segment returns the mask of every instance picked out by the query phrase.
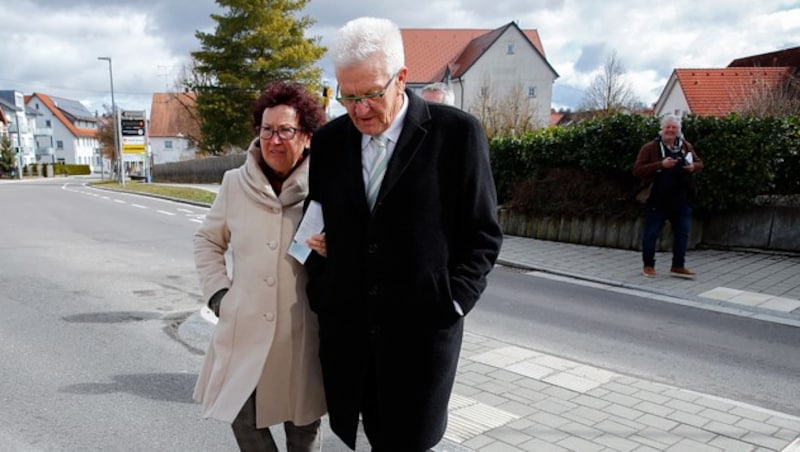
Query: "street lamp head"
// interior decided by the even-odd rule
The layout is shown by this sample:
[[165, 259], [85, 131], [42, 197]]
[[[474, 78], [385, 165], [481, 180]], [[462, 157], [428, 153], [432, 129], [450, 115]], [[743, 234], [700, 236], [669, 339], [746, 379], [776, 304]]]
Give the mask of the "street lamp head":
[[96, 59], [101, 60], [105, 60], [110, 62], [111, 61], [111, 57], [99, 57]]

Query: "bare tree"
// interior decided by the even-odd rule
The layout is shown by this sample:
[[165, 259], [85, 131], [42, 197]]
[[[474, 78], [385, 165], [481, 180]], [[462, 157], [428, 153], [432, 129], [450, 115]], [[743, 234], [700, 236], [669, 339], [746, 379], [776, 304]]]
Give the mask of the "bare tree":
[[752, 92], [746, 93], [740, 97], [744, 98], [739, 110], [743, 115], [758, 117], [782, 117], [800, 114], [800, 79], [796, 73], [789, 75], [781, 82], [771, 84], [764, 80], [754, 80], [752, 87]]
[[480, 120], [486, 134], [490, 138], [497, 135], [511, 135], [522, 134], [542, 126], [537, 120], [538, 104], [530, 100], [521, 82], [517, 82], [509, 87], [508, 91], [502, 95], [498, 95], [487, 74], [482, 82], [477, 100], [468, 110]]
[[606, 57], [602, 72], [595, 77], [586, 91], [580, 109], [597, 111], [605, 113], [611, 113], [626, 109], [633, 109], [636, 105], [642, 103], [634, 96], [629, 82], [626, 77], [626, 73], [622, 61], [614, 51]]

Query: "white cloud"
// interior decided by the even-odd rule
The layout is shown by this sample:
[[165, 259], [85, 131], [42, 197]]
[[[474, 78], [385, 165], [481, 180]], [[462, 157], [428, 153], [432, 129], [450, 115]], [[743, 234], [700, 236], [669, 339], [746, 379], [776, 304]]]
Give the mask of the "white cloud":
[[[591, 0], [492, 0], [405, 0], [400, 8], [396, 4], [348, 0], [309, 2], [304, 13], [317, 21], [309, 35], [322, 37], [322, 45], [330, 45], [337, 29], [350, 19], [364, 15], [388, 17], [404, 28], [497, 28], [513, 20], [523, 28], [538, 29], [548, 60], [560, 76], [554, 87], [554, 106], [577, 106], [586, 87], [601, 68], [607, 52], [615, 51], [624, 65], [636, 95], [647, 104], [655, 102], [673, 69], [689, 67], [723, 67], [735, 58], [800, 46], [800, 2], [785, 0], [754, 2], [750, 0], [676, 0], [656, 3], [631, 0], [598, 3]], [[102, 110], [102, 105], [110, 103], [107, 62], [97, 60], [97, 56], [112, 56], [116, 102], [127, 109], [148, 109], [152, 93], [171, 89], [182, 65], [200, 45], [194, 35], [197, 30], [211, 31], [214, 24], [209, 14], [221, 11], [212, 0], [141, 0], [135, 3], [119, 0], [77, 0], [65, 3], [59, 0], [0, 0], [4, 28], [0, 40], [0, 89], [18, 89], [27, 94], [37, 91], [84, 101], [91, 110]], [[320, 62], [329, 81], [333, 82], [328, 60]]]

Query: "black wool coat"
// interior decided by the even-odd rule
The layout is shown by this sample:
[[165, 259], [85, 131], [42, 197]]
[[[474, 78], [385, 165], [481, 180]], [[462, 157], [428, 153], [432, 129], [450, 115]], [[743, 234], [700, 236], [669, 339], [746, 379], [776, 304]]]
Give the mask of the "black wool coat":
[[[361, 135], [347, 115], [335, 119], [315, 132], [311, 144], [309, 199], [321, 203], [325, 223], [327, 259], [312, 253], [306, 265], [309, 275], [308, 294], [312, 309], [318, 314], [320, 329], [320, 354], [331, 428], [344, 442], [354, 449], [359, 413], [365, 402], [378, 406], [381, 437], [399, 451], [433, 447], [442, 437], [446, 429], [447, 407], [455, 376], [463, 331], [463, 320], [453, 305], [454, 299], [466, 315], [473, 307], [486, 287], [486, 279], [499, 253], [503, 235], [497, 219], [496, 192], [490, 166], [487, 140], [477, 118], [453, 107], [428, 103], [407, 89], [409, 104], [401, 134], [388, 166], [373, 213], [368, 210], [362, 174]], [[374, 385], [370, 391], [365, 385], [371, 380]]]

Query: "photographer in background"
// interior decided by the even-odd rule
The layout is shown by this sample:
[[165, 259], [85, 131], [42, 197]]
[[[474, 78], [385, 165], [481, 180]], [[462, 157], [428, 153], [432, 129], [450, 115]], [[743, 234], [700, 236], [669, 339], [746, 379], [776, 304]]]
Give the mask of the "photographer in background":
[[655, 265], [655, 253], [656, 243], [665, 222], [669, 220], [673, 233], [672, 263], [670, 272], [672, 276], [690, 279], [695, 278], [695, 272], [685, 267], [685, 256], [689, 238], [692, 215], [692, 203], [696, 190], [694, 174], [702, 170], [704, 164], [689, 142], [684, 139], [681, 130], [680, 118], [674, 115], [667, 115], [662, 118], [660, 133], [654, 140], [645, 144], [639, 151], [632, 173], [642, 182], [643, 186], [650, 186], [650, 194], [645, 205], [645, 217], [642, 241], [643, 275], [652, 278], [656, 276]]

